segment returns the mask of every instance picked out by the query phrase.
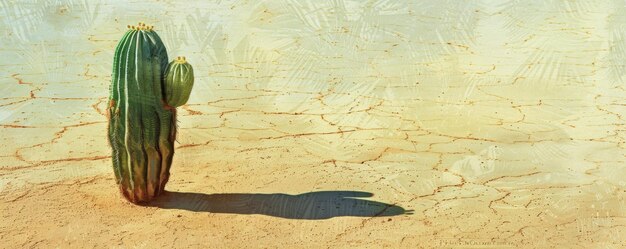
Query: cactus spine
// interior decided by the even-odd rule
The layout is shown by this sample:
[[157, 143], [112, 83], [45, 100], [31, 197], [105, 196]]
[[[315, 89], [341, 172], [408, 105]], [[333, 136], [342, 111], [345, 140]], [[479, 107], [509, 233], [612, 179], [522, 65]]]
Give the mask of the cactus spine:
[[165, 103], [164, 77], [168, 63], [168, 56], [164, 44], [151, 26], [140, 23], [137, 27], [128, 25], [129, 29], [124, 35], [118, 44], [115, 51], [109, 102], [109, 121], [108, 136], [112, 151], [113, 168], [120, 191], [127, 200], [134, 203], [140, 203], [149, 201], [163, 192], [168, 179], [174, 153], [174, 143], [176, 136], [176, 109]]

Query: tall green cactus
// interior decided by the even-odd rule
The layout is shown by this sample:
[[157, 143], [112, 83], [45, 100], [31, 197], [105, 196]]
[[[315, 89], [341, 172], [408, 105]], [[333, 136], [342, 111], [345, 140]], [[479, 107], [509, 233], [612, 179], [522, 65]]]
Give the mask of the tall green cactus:
[[[112, 151], [113, 168], [120, 191], [127, 200], [134, 203], [140, 203], [149, 201], [163, 192], [168, 179], [174, 153], [174, 143], [176, 136], [176, 108], [167, 104], [165, 75], [167, 74], [168, 56], [164, 45], [160, 38], [151, 26], [140, 23], [137, 27], [128, 25], [129, 29], [124, 35], [118, 44], [115, 51], [109, 102], [109, 121], [108, 136]], [[186, 88], [168, 88], [167, 94], [173, 93], [183, 96], [185, 100], [182, 104], [188, 99], [191, 87]]]

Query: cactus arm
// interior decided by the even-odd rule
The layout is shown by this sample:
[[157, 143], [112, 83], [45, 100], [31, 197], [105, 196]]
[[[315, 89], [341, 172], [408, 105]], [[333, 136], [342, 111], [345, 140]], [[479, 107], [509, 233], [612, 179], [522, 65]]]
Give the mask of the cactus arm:
[[182, 106], [188, 101], [194, 82], [192, 66], [188, 63], [184, 57], [179, 57], [170, 63], [169, 63], [165, 71], [165, 78], [166, 100], [167, 104], [174, 107]]

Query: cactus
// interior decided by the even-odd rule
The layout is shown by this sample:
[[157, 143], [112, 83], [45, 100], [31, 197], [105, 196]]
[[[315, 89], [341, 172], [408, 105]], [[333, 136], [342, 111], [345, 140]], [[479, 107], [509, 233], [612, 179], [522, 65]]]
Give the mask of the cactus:
[[[170, 93], [178, 98], [176, 104], [182, 105], [187, 100], [192, 86], [180, 90], [176, 86], [165, 88], [165, 77], [167, 73], [168, 57], [164, 44], [151, 26], [140, 23], [139, 26], [128, 26], [129, 30], [124, 35], [115, 49], [108, 113], [109, 119], [108, 137], [112, 150], [113, 169], [117, 183], [123, 196], [132, 203], [140, 203], [147, 202], [164, 192], [165, 185], [169, 178], [169, 172], [173, 159], [176, 134], [176, 109], [165, 101]], [[189, 78], [182, 70], [178, 78]]]
[[171, 106], [176, 107], [180, 106], [186, 103], [189, 97], [194, 82], [193, 69], [190, 64], [187, 63], [185, 57], [178, 57], [177, 59], [168, 64], [165, 77], [165, 95], [166, 103]]

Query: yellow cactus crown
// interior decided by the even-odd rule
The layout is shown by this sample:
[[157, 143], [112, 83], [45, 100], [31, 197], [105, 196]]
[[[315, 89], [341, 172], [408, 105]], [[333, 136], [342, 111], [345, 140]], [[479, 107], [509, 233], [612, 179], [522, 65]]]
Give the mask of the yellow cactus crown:
[[144, 23], [139, 21], [138, 26], [131, 25], [127, 25], [127, 28], [130, 30], [146, 30], [150, 31], [153, 30], [154, 26], [148, 26]]
[[175, 60], [176, 63], [180, 63], [183, 64], [187, 62], [186, 59], [186, 57], [182, 56], [178, 56]]

